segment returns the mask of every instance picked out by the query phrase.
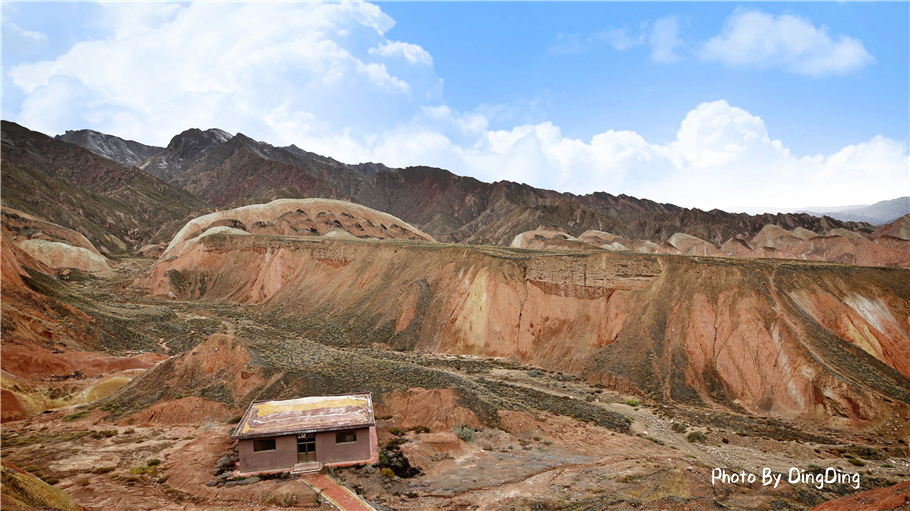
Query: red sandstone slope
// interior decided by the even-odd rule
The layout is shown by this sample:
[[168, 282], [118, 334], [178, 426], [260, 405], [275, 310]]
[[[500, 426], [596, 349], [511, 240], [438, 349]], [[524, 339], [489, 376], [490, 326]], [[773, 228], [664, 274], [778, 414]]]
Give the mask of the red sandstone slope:
[[910, 480], [889, 487], [873, 489], [853, 495], [829, 501], [813, 508], [809, 511], [910, 511]]
[[[92, 317], [80, 310], [36, 291], [29, 285], [33, 278], [24, 267], [34, 268], [36, 277], [43, 270], [49, 271], [10, 241], [5, 233], [0, 233], [2, 302], [3, 330], [0, 364], [3, 374], [3, 388], [0, 394], [3, 421], [23, 419], [44, 409], [44, 398], [47, 388], [60, 384], [60, 377], [71, 378], [67, 384], [72, 390], [99, 382], [79, 379], [131, 369], [151, 367], [161, 357], [153, 355], [133, 357], [114, 357], [95, 351], [101, 348], [100, 336], [105, 334]], [[57, 392], [59, 398], [66, 393]]]
[[531, 364], [585, 375], [590, 380], [646, 392], [666, 400], [723, 406], [758, 414], [819, 420], [837, 427], [866, 426], [890, 437], [910, 435], [906, 421], [896, 427], [890, 420], [910, 413], [910, 271], [800, 262], [754, 261], [600, 253], [559, 255], [502, 249], [353, 241], [294, 242], [272, 236], [207, 236], [176, 259], [159, 261], [149, 278], [137, 283], [161, 293], [260, 305], [277, 326], [299, 330], [328, 342], [358, 345], [383, 342], [394, 348], [512, 358]]

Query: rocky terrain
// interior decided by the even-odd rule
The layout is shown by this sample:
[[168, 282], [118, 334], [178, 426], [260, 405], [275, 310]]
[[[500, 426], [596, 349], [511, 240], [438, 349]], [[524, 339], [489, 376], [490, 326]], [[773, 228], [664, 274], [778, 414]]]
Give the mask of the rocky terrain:
[[[3, 123], [2, 300], [2, 504], [4, 509], [173, 510], [329, 508], [302, 480], [286, 477], [231, 479], [221, 475], [237, 451], [228, 434], [251, 400], [372, 391], [384, 460], [379, 465], [340, 469], [331, 474], [380, 509], [755, 509], [858, 509], [872, 501], [904, 506], [910, 467], [910, 272], [907, 268], [909, 216], [879, 227], [804, 215], [747, 215], [689, 210], [620, 195], [573, 196], [506, 182], [487, 184], [433, 168], [388, 169], [380, 164], [348, 165], [292, 147], [280, 148], [216, 130], [189, 130], [135, 167], [123, 166], [69, 143]], [[72, 132], [69, 136], [131, 158], [141, 148], [100, 134]], [[720, 472], [757, 475], [758, 481], [716, 480]], [[777, 485], [762, 485], [764, 471], [782, 478]], [[168, 183], [148, 174], [151, 166], [161, 170]]]
[[196, 214], [211, 208], [208, 204], [185, 191], [170, 185], [134, 167], [127, 167], [97, 155], [76, 145], [54, 139], [12, 123], [2, 121], [2, 195], [3, 205], [80, 232], [104, 254], [121, 254], [140, 247], [173, 222], [176, 229]]
[[122, 139], [122, 138], [97, 132], [92, 130], [83, 129], [78, 131], [68, 130], [62, 135], [56, 135], [55, 139], [81, 146], [96, 154], [126, 166], [135, 166], [144, 160], [164, 150], [166, 148], [146, 145], [135, 141]]
[[510, 245], [514, 248], [527, 248], [543, 250], [589, 250], [594, 247], [614, 252], [628, 252], [713, 256], [790, 259], [832, 262], [870, 266], [884, 266], [910, 268], [910, 213], [889, 224], [882, 226], [867, 237], [850, 230], [840, 228], [828, 229], [826, 235], [820, 235], [803, 227], [787, 230], [775, 224], [767, 224], [751, 240], [739, 235], [718, 246], [700, 236], [678, 232], [662, 243], [655, 243], [647, 239], [627, 238], [612, 233], [595, 230], [588, 230], [575, 237], [562, 230], [542, 228], [518, 233]]

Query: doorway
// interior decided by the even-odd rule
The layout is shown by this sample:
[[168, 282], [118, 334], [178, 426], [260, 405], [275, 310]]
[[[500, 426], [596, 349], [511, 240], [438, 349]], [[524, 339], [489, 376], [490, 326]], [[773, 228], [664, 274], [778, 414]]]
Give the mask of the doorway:
[[297, 463], [307, 463], [316, 462], [315, 438], [298, 438], [297, 443]]

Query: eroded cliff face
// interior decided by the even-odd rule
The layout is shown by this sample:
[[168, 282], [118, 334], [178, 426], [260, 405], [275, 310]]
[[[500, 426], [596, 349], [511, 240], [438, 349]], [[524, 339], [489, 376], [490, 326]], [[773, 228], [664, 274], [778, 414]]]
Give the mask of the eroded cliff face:
[[894, 422], [892, 418], [910, 416], [910, 272], [901, 269], [861, 267], [824, 263], [579, 252], [553, 253], [488, 247], [473, 248], [416, 242], [390, 242], [318, 239], [292, 240], [270, 236], [213, 234], [175, 259], [160, 261], [149, 277], [136, 282], [156, 293], [261, 306], [261, 313], [279, 326], [331, 344], [368, 346], [378, 342], [397, 349], [510, 358], [527, 364], [579, 374], [595, 382], [672, 401], [724, 407], [760, 415], [817, 420], [833, 426], [876, 428], [884, 435], [907, 438], [908, 421]]

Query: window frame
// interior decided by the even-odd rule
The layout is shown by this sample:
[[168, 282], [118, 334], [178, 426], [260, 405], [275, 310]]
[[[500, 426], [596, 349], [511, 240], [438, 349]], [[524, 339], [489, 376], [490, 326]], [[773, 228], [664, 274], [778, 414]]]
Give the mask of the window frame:
[[[261, 439], [253, 439], [253, 453], [269, 452], [273, 452], [277, 450], [277, 444], [275, 438], [265, 438]], [[260, 446], [268, 443], [266, 442], [271, 442], [271, 448], [257, 448]]]
[[[336, 444], [346, 444], [357, 443], [357, 430], [349, 430], [345, 431], [336, 431]], [[349, 440], [348, 438], [353, 438]]]

